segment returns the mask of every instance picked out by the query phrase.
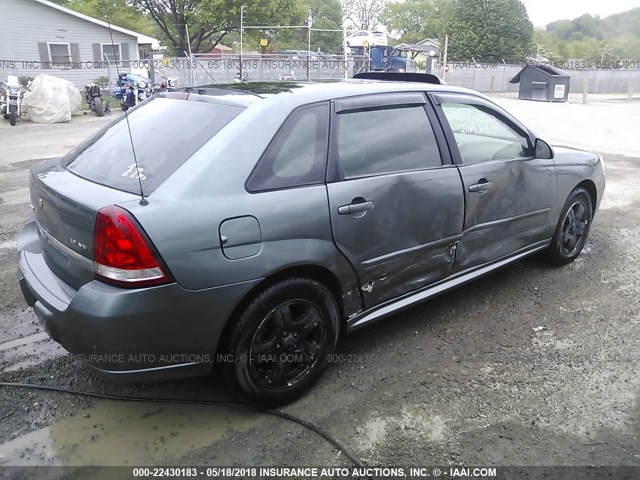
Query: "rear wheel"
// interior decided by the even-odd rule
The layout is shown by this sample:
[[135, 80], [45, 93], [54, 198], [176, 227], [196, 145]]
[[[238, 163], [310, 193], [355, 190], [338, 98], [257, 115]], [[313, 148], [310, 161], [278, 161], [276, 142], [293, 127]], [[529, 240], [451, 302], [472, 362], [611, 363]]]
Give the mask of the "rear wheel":
[[548, 252], [548, 256], [551, 261], [558, 265], [565, 265], [574, 261], [580, 254], [586, 242], [593, 216], [593, 208], [591, 199], [589, 194], [584, 188], [576, 188], [569, 196], [564, 206], [552, 240]]
[[224, 364], [223, 370], [229, 382], [245, 396], [271, 406], [281, 405], [297, 398], [309, 388], [328, 363], [328, 356], [335, 351], [339, 335], [339, 312], [334, 295], [322, 284], [312, 279], [304, 278], [291, 278], [277, 283], [261, 292], [246, 308], [229, 333], [223, 348], [227, 358], [234, 359]]
[[95, 97], [94, 100], [94, 104], [95, 112], [97, 117], [102, 117], [104, 114], [103, 106], [102, 101], [100, 97]]
[[9, 117], [11, 127], [16, 125], [17, 111], [17, 106], [13, 105], [9, 105]]

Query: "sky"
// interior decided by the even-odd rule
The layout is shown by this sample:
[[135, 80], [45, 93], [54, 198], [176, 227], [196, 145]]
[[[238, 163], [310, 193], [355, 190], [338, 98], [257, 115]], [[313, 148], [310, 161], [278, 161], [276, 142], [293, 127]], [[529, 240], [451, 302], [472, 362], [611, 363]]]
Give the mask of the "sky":
[[527, 8], [530, 19], [536, 27], [543, 27], [547, 24], [554, 21], [564, 19], [574, 19], [586, 13], [603, 17], [635, 8], [640, 6], [640, 0], [522, 0]]

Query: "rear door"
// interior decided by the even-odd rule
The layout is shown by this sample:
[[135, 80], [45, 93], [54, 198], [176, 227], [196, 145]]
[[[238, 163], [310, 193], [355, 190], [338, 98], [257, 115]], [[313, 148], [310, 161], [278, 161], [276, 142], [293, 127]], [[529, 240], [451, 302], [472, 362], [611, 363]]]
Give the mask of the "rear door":
[[334, 239], [338, 247], [350, 260], [358, 273], [366, 309], [442, 279], [450, 274], [453, 266], [453, 245], [461, 235], [463, 221], [464, 199], [460, 177], [448, 154], [441, 131], [432, 127], [438, 123], [423, 94], [417, 92], [356, 97], [335, 101], [332, 118], [329, 167], [327, 186]]
[[550, 238], [552, 222], [549, 215], [556, 196], [556, 177], [555, 164], [552, 159], [537, 159], [534, 155], [533, 140], [523, 126], [489, 102], [477, 96], [460, 94], [439, 94], [434, 96], [438, 111], [448, 136], [454, 159], [458, 166], [463, 183], [466, 200], [463, 237], [458, 245], [454, 272], [458, 272], [496, 260]]

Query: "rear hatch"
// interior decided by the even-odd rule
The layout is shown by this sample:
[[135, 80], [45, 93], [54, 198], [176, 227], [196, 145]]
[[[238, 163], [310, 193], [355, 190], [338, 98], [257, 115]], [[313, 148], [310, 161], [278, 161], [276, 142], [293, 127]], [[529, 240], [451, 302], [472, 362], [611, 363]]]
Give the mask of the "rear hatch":
[[123, 202], [137, 198], [136, 195], [100, 186], [85, 180], [71, 173], [62, 166], [58, 158], [33, 167], [31, 173], [30, 195], [36, 218], [42, 251], [49, 268], [67, 283], [77, 289], [94, 278], [93, 263], [93, 235], [97, 211], [104, 206]]
[[180, 94], [182, 99], [164, 97], [152, 98], [134, 109], [125, 117], [116, 120], [85, 141], [60, 160], [49, 161], [32, 168], [30, 187], [31, 201], [35, 212], [44, 258], [51, 269], [64, 281], [77, 289], [94, 278], [93, 264], [94, 232], [97, 213], [101, 208], [134, 200], [140, 196], [141, 186], [145, 196], [149, 196], [196, 151], [242, 111], [245, 107], [212, 101], [197, 95], [189, 95], [194, 101], [185, 101], [187, 94]]

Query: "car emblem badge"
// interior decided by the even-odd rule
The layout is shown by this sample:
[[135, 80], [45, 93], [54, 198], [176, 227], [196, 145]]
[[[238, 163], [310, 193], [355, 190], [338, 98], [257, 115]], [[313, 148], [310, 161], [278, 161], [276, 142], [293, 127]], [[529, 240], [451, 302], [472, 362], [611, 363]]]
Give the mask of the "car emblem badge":
[[41, 210], [44, 206], [44, 202], [42, 198], [39, 198], [38, 202]]

